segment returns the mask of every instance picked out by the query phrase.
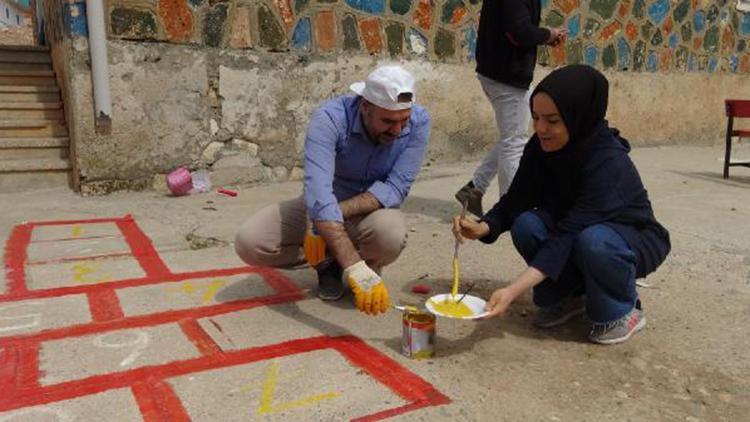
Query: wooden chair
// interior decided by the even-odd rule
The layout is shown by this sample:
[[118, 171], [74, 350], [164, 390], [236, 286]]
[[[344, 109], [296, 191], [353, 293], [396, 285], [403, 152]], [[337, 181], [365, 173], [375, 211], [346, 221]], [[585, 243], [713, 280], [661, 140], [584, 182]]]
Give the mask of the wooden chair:
[[750, 138], [750, 130], [734, 129], [734, 118], [750, 118], [750, 100], [728, 100], [725, 100], [725, 109], [728, 120], [727, 122], [726, 141], [725, 156], [723, 174], [723, 178], [727, 179], [729, 176], [729, 166], [739, 166], [750, 167], [750, 161], [741, 161], [731, 162], [731, 142], [733, 137], [746, 138]]

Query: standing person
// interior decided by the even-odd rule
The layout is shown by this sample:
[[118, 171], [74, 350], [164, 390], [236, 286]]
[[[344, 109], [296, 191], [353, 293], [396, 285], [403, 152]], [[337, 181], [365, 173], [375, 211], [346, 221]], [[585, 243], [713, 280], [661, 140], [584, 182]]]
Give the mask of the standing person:
[[304, 176], [303, 195], [294, 199], [266, 207], [250, 218], [240, 229], [236, 237], [235, 248], [239, 256], [251, 265], [291, 268], [308, 263], [318, 271], [318, 297], [324, 300], [339, 300], [344, 294], [344, 281], [352, 288], [358, 309], [369, 314], [385, 312], [389, 305], [388, 291], [381, 275], [383, 267], [395, 261], [405, 246], [407, 233], [404, 216], [398, 209], [406, 197], [418, 173], [427, 148], [431, 125], [427, 111], [415, 102], [414, 77], [400, 66], [381, 66], [371, 72], [365, 81], [350, 85], [355, 95], [345, 95], [326, 102], [315, 112], [308, 126], [304, 149]]
[[537, 46], [543, 44], [556, 45], [565, 40], [568, 30], [561, 28], [540, 28], [541, 10], [540, 0], [494, 0], [483, 2], [480, 17], [476, 50], [477, 74], [483, 90], [493, 108], [500, 137], [476, 169], [472, 179], [456, 193], [456, 199], [462, 203], [468, 203], [468, 210], [478, 216], [482, 215], [482, 197], [497, 174], [500, 196], [506, 192], [514, 176], [528, 136], [530, 117], [528, 106], [529, 87], [532, 81], [537, 57]]
[[533, 300], [538, 309], [532, 324], [542, 328], [558, 326], [585, 310], [593, 323], [589, 338], [593, 343], [608, 344], [621, 343], [646, 325], [646, 321], [634, 281], [653, 272], [663, 262], [670, 250], [669, 233], [656, 220], [646, 191], [636, 168], [628, 155], [631, 146], [605, 120], [608, 97], [608, 82], [602, 74], [590, 66], [566, 66], [553, 72], [540, 82], [530, 99], [535, 133], [525, 148], [518, 171], [508, 191], [491, 210], [478, 221], [454, 218], [453, 231], [458, 240], [478, 239], [485, 243], [493, 243], [501, 233], [509, 230], [515, 247], [528, 264], [528, 268], [506, 287], [496, 290], [488, 303], [489, 316], [501, 316], [518, 296], [533, 288]]

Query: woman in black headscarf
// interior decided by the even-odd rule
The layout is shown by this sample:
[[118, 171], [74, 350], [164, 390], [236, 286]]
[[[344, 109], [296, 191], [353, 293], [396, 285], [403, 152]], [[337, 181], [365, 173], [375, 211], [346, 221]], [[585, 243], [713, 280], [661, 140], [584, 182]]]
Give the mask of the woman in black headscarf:
[[588, 66], [574, 65], [552, 71], [534, 90], [530, 102], [535, 133], [525, 148], [518, 171], [508, 191], [491, 210], [478, 221], [454, 218], [453, 231], [458, 240], [477, 239], [485, 243], [493, 243], [501, 233], [510, 230], [514, 245], [528, 264], [528, 268], [508, 286], [495, 291], [487, 305], [491, 317], [505, 312], [512, 301], [525, 291], [533, 287], [533, 301], [539, 308], [533, 319], [534, 325], [544, 328], [557, 326], [585, 311], [594, 323], [589, 338], [595, 343], [610, 344], [622, 342], [644, 327], [646, 322], [636, 290], [635, 280], [652, 272], [662, 263], [670, 249], [669, 233], [655, 219], [649, 199], [636, 169], [629, 157], [630, 145], [605, 120], [608, 97], [608, 82], [600, 72]]

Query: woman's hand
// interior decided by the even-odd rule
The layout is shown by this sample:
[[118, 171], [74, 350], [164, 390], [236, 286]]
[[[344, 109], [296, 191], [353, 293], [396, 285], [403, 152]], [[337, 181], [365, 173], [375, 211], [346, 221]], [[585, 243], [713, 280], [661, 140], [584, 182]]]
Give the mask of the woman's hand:
[[500, 316], [505, 313], [512, 302], [520, 295], [542, 282], [546, 277], [546, 275], [534, 267], [527, 267], [519, 276], [519, 277], [506, 287], [494, 291], [486, 306], [488, 314], [484, 319]]
[[457, 240], [462, 244], [464, 243], [464, 239], [468, 239], [475, 240], [488, 235], [490, 231], [489, 225], [485, 222], [478, 222], [458, 216], [453, 217], [453, 224], [452, 231]]
[[485, 319], [497, 317], [503, 315], [507, 310], [516, 297], [516, 293], [510, 288], [507, 287], [495, 290], [486, 306], [488, 313], [484, 318]]

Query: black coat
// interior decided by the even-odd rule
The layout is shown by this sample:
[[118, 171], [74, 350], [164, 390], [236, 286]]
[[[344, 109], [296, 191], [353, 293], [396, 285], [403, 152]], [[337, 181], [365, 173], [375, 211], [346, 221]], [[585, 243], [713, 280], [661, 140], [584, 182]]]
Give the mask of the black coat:
[[532, 80], [537, 56], [537, 45], [546, 43], [550, 35], [550, 30], [539, 27], [541, 12], [540, 0], [485, 0], [482, 6], [479, 25], [476, 51], [477, 73], [493, 80], [527, 90]]
[[636, 277], [643, 277], [652, 272], [661, 264], [670, 250], [670, 240], [668, 231], [656, 221], [648, 196], [637, 171], [629, 156], [630, 147], [627, 141], [619, 136], [619, 131], [610, 128], [603, 121], [592, 135], [588, 148], [576, 155], [575, 160], [560, 159], [563, 155], [542, 152], [537, 135], [533, 136], [525, 148], [518, 170], [509, 190], [491, 210], [480, 219], [490, 226], [490, 234], [480, 240], [486, 243], [493, 243], [501, 233], [510, 229], [515, 219], [524, 211], [533, 211], [542, 218], [551, 233], [529, 265], [541, 271], [553, 279], [557, 279], [568, 260], [577, 235], [587, 227], [598, 224], [608, 225], [621, 235], [636, 255]]

